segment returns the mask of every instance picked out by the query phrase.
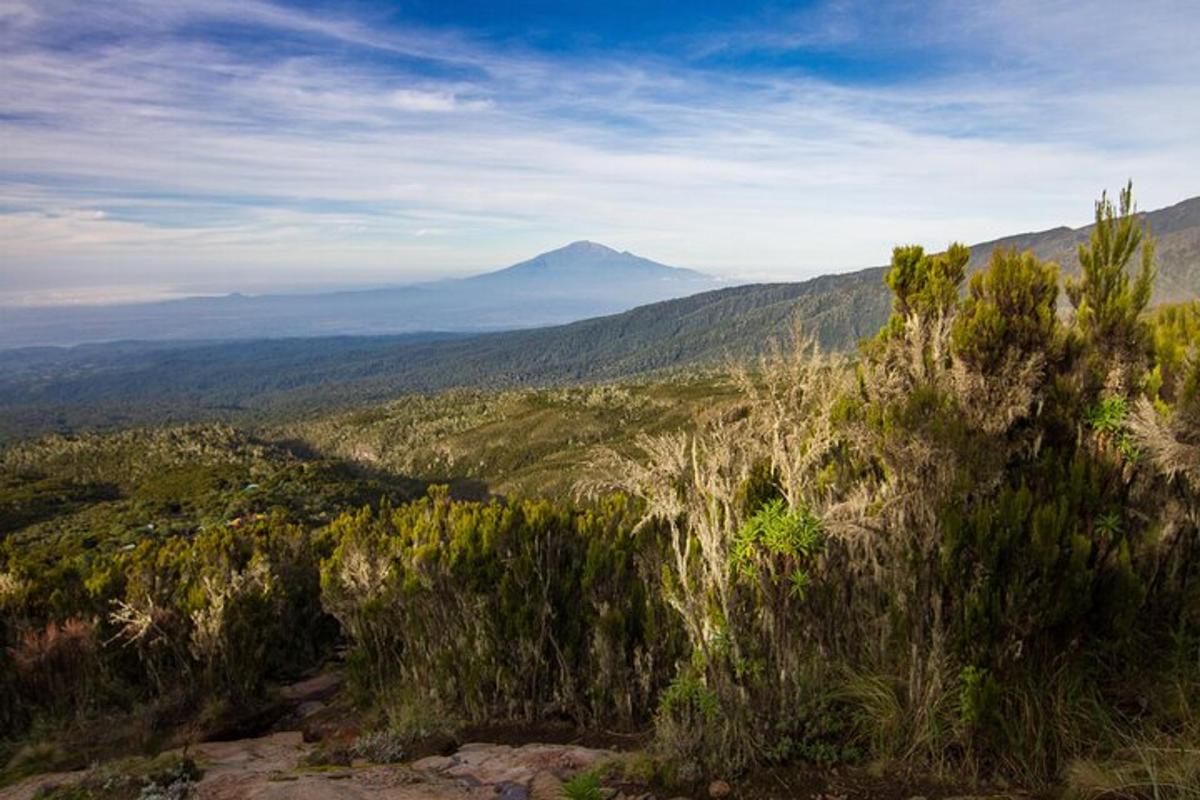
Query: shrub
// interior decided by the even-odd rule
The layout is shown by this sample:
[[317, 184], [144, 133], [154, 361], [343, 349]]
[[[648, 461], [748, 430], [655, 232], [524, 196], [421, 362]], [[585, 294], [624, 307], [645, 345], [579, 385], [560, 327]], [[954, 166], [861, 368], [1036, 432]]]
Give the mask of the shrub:
[[581, 722], [603, 721], [632, 724], [649, 708], [670, 667], [678, 640], [662, 603], [648, 592], [640, 556], [653, 552], [653, 529], [633, 532], [634, 515], [626, 502], [614, 497], [591, 509], [572, 511], [541, 501], [453, 502], [443, 490], [433, 490], [428, 498], [405, 506], [343, 516], [331, 526], [338, 545], [324, 565], [322, 578], [324, 605], [350, 635], [356, 647], [355, 678], [369, 697], [398, 699], [390, 687], [409, 687], [403, 701], [436, 708], [469, 721], [492, 719], [534, 719], [558, 712]]
[[393, 763], [403, 760], [407, 748], [413, 739], [404, 733], [388, 729], [361, 734], [351, 746], [350, 751], [353, 756], [365, 759], [373, 763]]
[[1001, 248], [993, 251], [987, 268], [971, 275], [967, 296], [954, 320], [952, 339], [956, 354], [968, 368], [987, 374], [996, 374], [1010, 361], [1034, 357], [1053, 358], [1059, 345], [1059, 326], [1057, 313], [1058, 277], [1057, 265], [1043, 262], [1031, 252], [1019, 253]]

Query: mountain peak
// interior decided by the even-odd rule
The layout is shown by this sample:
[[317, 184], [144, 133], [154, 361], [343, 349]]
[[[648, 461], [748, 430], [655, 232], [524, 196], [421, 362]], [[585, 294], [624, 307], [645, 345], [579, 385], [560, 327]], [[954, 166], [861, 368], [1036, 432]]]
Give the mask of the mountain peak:
[[555, 250], [550, 251], [542, 255], [563, 254], [581, 255], [585, 254], [604, 255], [620, 255], [620, 253], [614, 249], [602, 244], [588, 240], [578, 240]]
[[[531, 287], [544, 291], [551, 287], [557, 292], [582, 296], [601, 294], [608, 296], [627, 291], [641, 295], [665, 298], [714, 287], [713, 279], [695, 271], [672, 267], [589, 240], [579, 240], [498, 271], [467, 278], [474, 285], [486, 284], [506, 288]], [[640, 284], [645, 291], [635, 289]]]

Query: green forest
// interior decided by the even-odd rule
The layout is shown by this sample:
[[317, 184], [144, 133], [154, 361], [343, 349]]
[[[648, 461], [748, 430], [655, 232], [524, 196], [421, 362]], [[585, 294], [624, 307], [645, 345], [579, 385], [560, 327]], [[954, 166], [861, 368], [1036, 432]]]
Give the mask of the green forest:
[[893, 308], [884, 326], [850, 352], [825, 353], [803, 329], [786, 331], [755, 360], [657, 381], [418, 396], [329, 415], [263, 419], [252, 429], [213, 423], [15, 439], [0, 457], [0, 781], [166, 747], [190, 732], [236, 731], [270, 708], [273, 688], [338, 655], [366, 730], [404, 746], [487, 722], [567, 721], [578, 729], [641, 733], [654, 785], [687, 787], [792, 763], [827, 769], [882, 764], [965, 782], [996, 782], [1076, 798], [1197, 798], [1200, 787], [1200, 302], [1154, 305], [1155, 244], [1127, 189], [1096, 204], [1094, 228], [1066, 271], [1028, 251], [998, 248], [974, 271], [968, 247], [897, 247], [884, 277]]

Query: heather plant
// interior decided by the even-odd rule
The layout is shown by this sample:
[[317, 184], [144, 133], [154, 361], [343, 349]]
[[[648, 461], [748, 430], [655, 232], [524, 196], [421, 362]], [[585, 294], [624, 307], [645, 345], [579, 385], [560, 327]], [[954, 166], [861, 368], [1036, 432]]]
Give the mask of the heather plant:
[[1054, 358], [1060, 346], [1061, 331], [1057, 313], [1058, 287], [1058, 265], [1041, 261], [1032, 253], [1000, 249], [993, 252], [987, 267], [971, 276], [967, 294], [956, 314], [951, 334], [956, 356], [967, 369], [986, 375], [1000, 374], [1010, 361], [1032, 358]]
[[354, 676], [367, 697], [425, 705], [466, 721], [538, 719], [557, 712], [582, 722], [633, 723], [650, 707], [672, 665], [676, 637], [672, 623], [658, 599], [646, 590], [643, 556], [654, 551], [654, 530], [633, 531], [634, 515], [624, 500], [610, 499], [589, 509], [571, 510], [543, 501], [454, 501], [440, 488], [426, 498], [404, 506], [346, 515], [332, 523], [331, 534], [338, 543], [322, 570], [323, 602], [354, 642]]
[[147, 538], [133, 548], [89, 556], [70, 596], [53, 592], [49, 602], [37, 592], [59, 578], [57, 571], [39, 572], [25, 561], [17, 567], [30, 578], [3, 572], [0, 601], [4, 609], [0, 658], [1, 713], [9, 725], [5, 732], [18, 733], [37, 722], [44, 730], [133, 702], [187, 708], [232, 701], [234, 706], [254, 706], [268, 677], [286, 677], [315, 662], [327, 649], [337, 631], [320, 607], [318, 554], [309, 531], [275, 518], [238, 530], [218, 525], [193, 537]]
[[[1129, 392], [1141, 377], [1150, 345], [1148, 326], [1143, 315], [1152, 294], [1155, 274], [1154, 240], [1147, 237], [1132, 197], [1132, 184], [1121, 190], [1116, 206], [1104, 193], [1096, 205], [1094, 225], [1088, 243], [1079, 245], [1078, 256], [1081, 272], [1080, 277], [1066, 281], [1066, 292], [1075, 310], [1074, 328], [1087, 347], [1086, 360], [1093, 380], [1118, 392]], [[1135, 256], [1138, 260], [1136, 273], [1130, 269]]]

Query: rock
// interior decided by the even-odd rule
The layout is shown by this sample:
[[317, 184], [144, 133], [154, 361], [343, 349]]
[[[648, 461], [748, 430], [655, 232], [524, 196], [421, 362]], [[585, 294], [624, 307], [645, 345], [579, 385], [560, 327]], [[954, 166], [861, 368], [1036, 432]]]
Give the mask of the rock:
[[456, 762], [454, 758], [447, 756], [430, 756], [413, 762], [411, 766], [415, 770], [423, 772], [443, 772], [455, 766]]
[[599, 761], [612, 755], [606, 751], [592, 750], [587, 748], [567, 746], [561, 749], [557, 759], [557, 766], [559, 770], [569, 774], [584, 771], [593, 767]]
[[316, 700], [306, 701], [299, 704], [296, 710], [296, 716], [301, 719], [305, 719], [324, 710], [327, 706], [322, 701]]
[[530, 792], [526, 785], [515, 783], [508, 783], [497, 787], [499, 789], [498, 800], [528, 800]]
[[279, 693], [282, 698], [291, 702], [318, 701], [327, 700], [338, 692], [343, 682], [343, 678], [339, 671], [331, 671], [318, 674], [305, 680], [280, 688]]
[[730, 784], [723, 780], [714, 780], [708, 787], [709, 796], [715, 800], [720, 800], [729, 796], [732, 790]]

